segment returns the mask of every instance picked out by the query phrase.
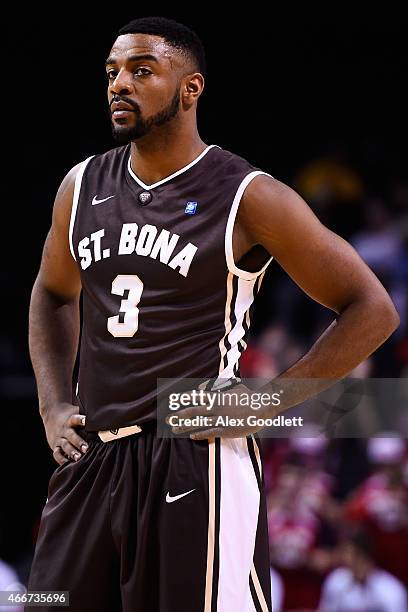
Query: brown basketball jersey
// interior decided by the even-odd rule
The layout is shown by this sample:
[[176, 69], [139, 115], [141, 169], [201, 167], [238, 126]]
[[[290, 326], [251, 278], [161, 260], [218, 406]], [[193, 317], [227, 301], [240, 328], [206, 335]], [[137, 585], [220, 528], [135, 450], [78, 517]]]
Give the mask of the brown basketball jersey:
[[208, 146], [193, 162], [157, 183], [147, 186], [132, 172], [129, 144], [89, 158], [83, 162], [76, 179], [69, 234], [71, 252], [80, 269], [83, 293], [83, 316], [77, 396], [81, 410], [87, 414], [87, 429], [108, 429], [141, 423], [156, 417], [157, 378], [228, 378], [239, 375], [239, 359], [245, 348], [253, 302], [271, 257], [263, 257], [259, 271], [250, 272], [238, 267], [234, 261], [232, 250], [232, 231], [240, 200], [247, 184], [258, 174], [265, 174], [240, 157], [215, 145]]

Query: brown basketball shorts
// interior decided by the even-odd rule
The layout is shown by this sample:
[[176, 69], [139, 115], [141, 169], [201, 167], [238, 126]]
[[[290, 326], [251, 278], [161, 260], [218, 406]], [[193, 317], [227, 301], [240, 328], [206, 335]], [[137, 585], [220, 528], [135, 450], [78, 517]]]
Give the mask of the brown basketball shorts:
[[[146, 424], [141, 433], [104, 443], [95, 432], [80, 431], [89, 444], [88, 452], [77, 462], [71, 461], [57, 467], [49, 482], [48, 499], [43, 510], [28, 586], [29, 591], [69, 591], [69, 611], [82, 612], [271, 612], [270, 577], [266, 511], [259, 447], [255, 437], [194, 441], [188, 438], [158, 438], [153, 424]], [[37, 610], [64, 610], [47, 604]]]

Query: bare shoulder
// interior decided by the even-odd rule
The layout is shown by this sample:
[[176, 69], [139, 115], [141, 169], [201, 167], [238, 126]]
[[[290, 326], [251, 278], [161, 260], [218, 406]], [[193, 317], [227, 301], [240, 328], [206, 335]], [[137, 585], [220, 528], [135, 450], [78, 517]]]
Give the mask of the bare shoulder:
[[83, 162], [77, 164], [66, 174], [61, 183], [56, 194], [53, 211], [53, 223], [69, 225], [75, 187], [75, 183], [77, 175], [82, 166]]
[[78, 298], [81, 288], [80, 277], [77, 264], [70, 251], [69, 238], [69, 230], [75, 187], [75, 180], [82, 166], [82, 162], [73, 167], [66, 175], [62, 181], [55, 197], [51, 226], [44, 245], [40, 268], [37, 280], [48, 292], [63, 301], [69, 301]]
[[267, 174], [259, 174], [252, 179], [248, 185], [244, 193], [243, 200], [255, 201], [266, 196], [273, 199], [279, 199], [289, 197], [294, 194], [296, 194], [296, 192], [286, 184], [279, 180]]
[[244, 191], [240, 207], [243, 213], [251, 216], [255, 213], [260, 213], [263, 217], [265, 214], [269, 215], [290, 213], [292, 209], [307, 208], [312, 212], [310, 208], [300, 195], [288, 185], [277, 179], [268, 175], [262, 174], [252, 179]]
[[310, 207], [296, 191], [286, 184], [268, 175], [261, 174], [255, 177], [246, 187], [239, 207], [239, 221], [241, 226], [245, 227], [245, 232], [258, 241], [267, 231], [268, 237], [267, 242], [270, 247], [275, 242], [287, 241], [288, 235], [293, 236], [293, 230], [298, 229], [320, 231], [330, 231], [323, 226]]

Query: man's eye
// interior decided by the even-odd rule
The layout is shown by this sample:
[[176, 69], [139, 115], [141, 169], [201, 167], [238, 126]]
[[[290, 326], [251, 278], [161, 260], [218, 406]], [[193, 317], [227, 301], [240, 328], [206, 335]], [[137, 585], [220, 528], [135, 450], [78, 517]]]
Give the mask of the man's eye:
[[[135, 68], [134, 74], [137, 76], [143, 76], [151, 74], [151, 70], [147, 68], [141, 67], [136, 69]], [[115, 79], [118, 73], [114, 70], [108, 70], [106, 74], [108, 80], [111, 80]]]
[[146, 75], [151, 74], [151, 71], [147, 68], [140, 67], [135, 70], [135, 74], [138, 76], [142, 76]]

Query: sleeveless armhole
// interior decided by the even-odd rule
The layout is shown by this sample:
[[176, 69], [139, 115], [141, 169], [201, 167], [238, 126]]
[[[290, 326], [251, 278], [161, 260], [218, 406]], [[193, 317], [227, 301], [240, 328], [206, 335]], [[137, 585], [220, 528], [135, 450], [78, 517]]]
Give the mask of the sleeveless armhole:
[[73, 246], [73, 233], [76, 215], [79, 199], [83, 175], [86, 168], [89, 162], [94, 156], [94, 154], [83, 161], [81, 166], [76, 174], [75, 181], [73, 199], [71, 213], [70, 217], [69, 232], [69, 245], [72, 256], [76, 262], [75, 254]]
[[260, 270], [253, 272], [243, 270], [237, 267], [234, 260], [232, 240], [233, 234], [233, 230], [236, 217], [241, 199], [247, 185], [258, 175], [265, 175], [274, 178], [269, 174], [262, 171], [255, 171], [248, 174], [242, 181], [239, 186], [233, 201], [228, 218], [225, 236], [225, 253], [228, 270], [233, 274], [245, 280], [253, 280], [263, 273], [273, 259], [273, 256], [270, 257]]

